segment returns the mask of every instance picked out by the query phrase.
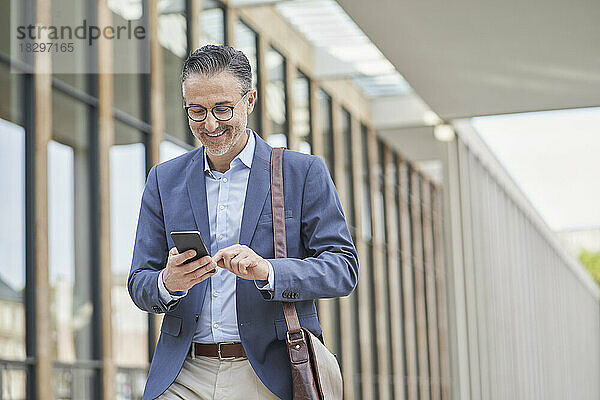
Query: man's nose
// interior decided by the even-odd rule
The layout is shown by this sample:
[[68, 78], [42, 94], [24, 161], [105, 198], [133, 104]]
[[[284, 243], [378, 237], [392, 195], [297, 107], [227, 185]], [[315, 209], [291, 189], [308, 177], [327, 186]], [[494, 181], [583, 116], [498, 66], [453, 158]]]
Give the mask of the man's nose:
[[205, 129], [209, 132], [213, 132], [217, 129], [218, 125], [218, 121], [216, 119], [212, 114], [212, 112], [209, 112], [205, 120]]

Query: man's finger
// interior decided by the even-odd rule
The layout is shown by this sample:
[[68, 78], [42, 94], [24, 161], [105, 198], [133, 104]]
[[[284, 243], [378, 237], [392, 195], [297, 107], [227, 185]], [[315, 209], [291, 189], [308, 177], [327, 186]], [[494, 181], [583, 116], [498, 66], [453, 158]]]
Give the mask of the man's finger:
[[189, 250], [183, 253], [177, 254], [179, 255], [174, 256], [174, 261], [176, 265], [180, 265], [184, 263], [188, 260], [192, 258], [196, 255], [196, 251], [192, 249]]
[[207, 279], [212, 276], [216, 274], [216, 272], [205, 272], [201, 270], [199, 270], [198, 273], [198, 275], [196, 276], [191, 280], [192, 286], [203, 281], [203, 280]]
[[179, 254], [177, 249], [176, 247], [172, 247], [169, 252], [170, 255], [175, 255]]
[[179, 266], [179, 270], [185, 274], [187, 274], [212, 263], [212, 258], [209, 256], [205, 256], [201, 258], [192, 262], [185, 264]]
[[232, 257], [227, 253], [223, 253], [223, 261], [226, 268], [230, 270], [232, 269], [232, 265], [231, 263]]
[[240, 253], [233, 257], [231, 261], [232, 268], [234, 269], [236, 274], [241, 274], [245, 275], [246, 274], [246, 270], [245, 263], [243, 263], [243, 260], [246, 259], [246, 255], [242, 253]]

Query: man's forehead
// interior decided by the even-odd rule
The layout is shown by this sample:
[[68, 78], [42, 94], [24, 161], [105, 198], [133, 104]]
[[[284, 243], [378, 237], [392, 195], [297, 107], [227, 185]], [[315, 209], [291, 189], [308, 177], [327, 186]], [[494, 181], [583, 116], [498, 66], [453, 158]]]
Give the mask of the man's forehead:
[[208, 76], [197, 74], [193, 74], [188, 77], [183, 84], [183, 93], [187, 100], [191, 100], [194, 98], [200, 98], [215, 99], [216, 101], [227, 100], [234, 100], [239, 91], [239, 85], [237, 79], [230, 73], [225, 71], [215, 75]]
[[196, 89], [200, 88], [213, 89], [221, 89], [225, 90], [232, 89], [237, 89], [239, 85], [238, 81], [234, 75], [226, 70], [217, 74], [206, 75], [198, 73], [190, 74], [184, 82], [184, 87], [187, 89], [192, 88]]

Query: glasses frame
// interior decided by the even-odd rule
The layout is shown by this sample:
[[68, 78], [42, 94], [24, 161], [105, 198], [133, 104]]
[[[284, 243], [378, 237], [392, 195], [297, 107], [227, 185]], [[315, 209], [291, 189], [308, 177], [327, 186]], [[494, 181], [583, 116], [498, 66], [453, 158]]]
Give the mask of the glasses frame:
[[[234, 115], [234, 109], [241, 101], [251, 90], [247, 90], [241, 97], [234, 105], [218, 105], [210, 108], [210, 112], [217, 121], [223, 122], [228, 121], [232, 119]], [[184, 106], [185, 111], [188, 118], [193, 121], [198, 122], [203, 122], [207, 119], [209, 109], [201, 105], [192, 104], [190, 105]], [[191, 117], [189, 113], [189, 109], [194, 107], [200, 107], [207, 111], [203, 119], [199, 119]], [[225, 119], [220, 118], [215, 114], [214, 109], [218, 107], [225, 107], [231, 109], [231, 115], [229, 118]]]

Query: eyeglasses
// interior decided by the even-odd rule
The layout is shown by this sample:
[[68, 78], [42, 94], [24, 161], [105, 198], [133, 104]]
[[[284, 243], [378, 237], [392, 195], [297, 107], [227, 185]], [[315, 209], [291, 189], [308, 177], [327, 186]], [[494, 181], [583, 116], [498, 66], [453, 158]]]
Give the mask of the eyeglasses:
[[[227, 121], [233, 118], [233, 113], [235, 108], [239, 103], [250, 91], [246, 91], [242, 96], [233, 106], [227, 105], [219, 105], [211, 108], [210, 110], [215, 119], [219, 121]], [[186, 111], [188, 118], [196, 122], [203, 122], [206, 118], [208, 114], [208, 110], [204, 107], [199, 105], [190, 105], [184, 107]]]

